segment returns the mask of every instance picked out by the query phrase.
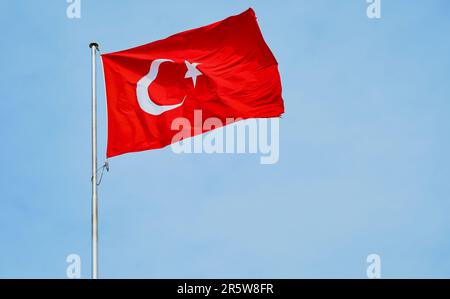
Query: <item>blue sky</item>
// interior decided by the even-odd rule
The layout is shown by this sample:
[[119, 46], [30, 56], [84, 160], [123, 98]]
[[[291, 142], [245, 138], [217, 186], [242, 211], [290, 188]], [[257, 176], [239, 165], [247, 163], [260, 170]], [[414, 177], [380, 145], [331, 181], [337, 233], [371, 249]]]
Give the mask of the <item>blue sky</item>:
[[[252, 1], [145, 1], [81, 0], [81, 19], [67, 19], [65, 1], [29, 1], [1, 2], [0, 103], [0, 278], [64, 278], [66, 274], [66, 255], [76, 252], [82, 259], [82, 278], [90, 277], [90, 55], [88, 43], [98, 41], [102, 52], [111, 52], [147, 43], [187, 29], [202, 26], [253, 7], [266, 41], [279, 62], [286, 112], [280, 123], [280, 161], [274, 165], [261, 165], [257, 155], [176, 155], [167, 149], [120, 156], [110, 160], [111, 170], [100, 185], [100, 278], [366, 278], [366, 255], [378, 253], [382, 262], [382, 278], [450, 277], [450, 220], [447, 215], [450, 208], [449, 112], [450, 108], [450, 3], [446, 0], [417, 1], [399, 0], [382, 0], [382, 19], [374, 20], [366, 18], [366, 0]], [[99, 141], [100, 161], [105, 155], [106, 128], [103, 78], [99, 73]]]

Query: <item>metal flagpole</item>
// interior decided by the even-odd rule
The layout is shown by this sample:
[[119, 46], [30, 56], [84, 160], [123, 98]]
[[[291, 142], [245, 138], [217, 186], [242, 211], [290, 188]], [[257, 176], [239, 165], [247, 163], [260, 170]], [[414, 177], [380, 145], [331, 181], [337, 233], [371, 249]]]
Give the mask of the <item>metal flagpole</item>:
[[96, 118], [97, 114], [96, 108], [96, 53], [99, 49], [98, 44], [94, 42], [89, 45], [91, 49], [91, 59], [92, 70], [91, 74], [92, 82], [91, 89], [92, 103], [91, 112], [92, 124], [91, 128], [92, 146], [92, 206], [91, 210], [92, 214], [92, 269], [91, 275], [92, 279], [98, 279], [98, 212], [97, 189], [97, 122]]

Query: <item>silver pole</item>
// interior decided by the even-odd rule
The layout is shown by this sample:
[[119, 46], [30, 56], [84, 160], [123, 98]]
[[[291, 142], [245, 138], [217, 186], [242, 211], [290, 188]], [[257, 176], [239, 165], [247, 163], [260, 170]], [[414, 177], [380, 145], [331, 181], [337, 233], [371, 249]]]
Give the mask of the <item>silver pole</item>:
[[97, 188], [97, 124], [96, 115], [97, 117], [96, 106], [96, 53], [99, 49], [98, 44], [93, 42], [89, 46], [91, 49], [91, 59], [92, 71], [91, 75], [92, 79], [91, 91], [92, 101], [91, 113], [92, 123], [91, 129], [92, 145], [92, 206], [91, 210], [92, 214], [92, 269], [91, 275], [92, 279], [98, 279], [98, 211]]

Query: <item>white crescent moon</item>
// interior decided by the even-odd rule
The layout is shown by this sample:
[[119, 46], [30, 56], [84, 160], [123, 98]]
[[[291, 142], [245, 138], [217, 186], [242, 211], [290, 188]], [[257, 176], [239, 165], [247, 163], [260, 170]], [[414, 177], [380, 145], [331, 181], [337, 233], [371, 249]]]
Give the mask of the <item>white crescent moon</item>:
[[140, 106], [143, 111], [152, 115], [159, 115], [167, 111], [180, 107], [184, 102], [186, 95], [180, 103], [172, 105], [159, 105], [153, 102], [148, 93], [148, 88], [151, 83], [155, 80], [158, 74], [159, 66], [164, 62], [173, 62], [173, 60], [167, 59], [156, 59], [151, 64], [149, 72], [137, 82], [137, 86], [136, 91], [138, 101]]

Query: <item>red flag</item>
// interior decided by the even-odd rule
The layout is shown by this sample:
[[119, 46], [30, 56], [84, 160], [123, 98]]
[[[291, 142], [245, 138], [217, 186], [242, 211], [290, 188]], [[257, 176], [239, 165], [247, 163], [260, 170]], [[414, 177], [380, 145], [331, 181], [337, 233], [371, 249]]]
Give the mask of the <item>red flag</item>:
[[243, 13], [203, 27], [186, 31], [152, 43], [126, 50], [102, 55], [106, 88], [108, 119], [108, 135], [107, 158], [120, 154], [164, 147], [174, 142], [173, 137], [180, 131], [172, 129], [172, 122], [180, 116], [191, 121], [191, 136], [203, 133], [216, 127], [205, 128], [198, 124], [194, 124], [194, 110], [201, 110], [203, 119], [214, 117], [222, 121], [225, 126], [230, 118], [261, 118], [278, 117], [285, 111], [281, 93], [281, 84], [276, 60], [264, 40], [259, 29], [254, 11], [250, 9]]

